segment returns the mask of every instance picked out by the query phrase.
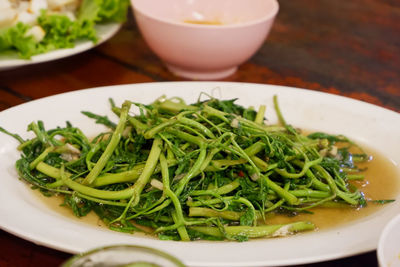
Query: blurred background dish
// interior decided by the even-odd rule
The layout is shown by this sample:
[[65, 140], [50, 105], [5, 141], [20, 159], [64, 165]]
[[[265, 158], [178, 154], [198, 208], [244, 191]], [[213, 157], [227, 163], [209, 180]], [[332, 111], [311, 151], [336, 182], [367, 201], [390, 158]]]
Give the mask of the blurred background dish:
[[73, 256], [60, 267], [99, 267], [104, 266], [113, 267], [121, 266], [132, 267], [186, 267], [183, 263], [171, 255], [159, 250], [147, 247], [130, 245], [116, 245], [114, 246], [102, 247], [80, 254]]
[[92, 41], [88, 40], [78, 42], [73, 48], [58, 49], [46, 53], [40, 54], [34, 56], [30, 59], [20, 59], [17, 54], [8, 54], [0, 55], [0, 71], [2, 71], [14, 68], [19, 67], [55, 60], [74, 55], [88, 50], [97, 46], [106, 41], [115, 35], [121, 27], [121, 23], [114, 22], [114, 23], [101, 24], [95, 26], [99, 39], [97, 43], [93, 43]]
[[62, 58], [90, 49], [113, 36], [126, 19], [129, 4], [129, 0], [96, 1], [87, 0], [0, 0], [0, 66], [1, 70]]
[[380, 267], [400, 267], [400, 214], [399, 214], [391, 220], [385, 227], [383, 231], [379, 240], [377, 251], [378, 260]]
[[279, 8], [277, 0], [251, 0], [247, 1], [237, 0], [172, 0], [168, 1], [160, 0], [131, 0], [136, 20], [143, 37], [154, 53], [158, 55], [170, 71], [179, 76], [187, 78], [200, 80], [221, 79], [234, 73], [239, 65], [249, 59], [261, 46], [269, 32]]

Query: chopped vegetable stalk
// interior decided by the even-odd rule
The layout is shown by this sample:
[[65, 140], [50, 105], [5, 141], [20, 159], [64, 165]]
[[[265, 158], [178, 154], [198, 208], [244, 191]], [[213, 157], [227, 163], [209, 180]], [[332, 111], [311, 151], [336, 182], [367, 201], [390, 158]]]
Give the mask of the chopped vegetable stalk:
[[208, 235], [219, 237], [224, 237], [224, 236], [253, 238], [264, 237], [274, 237], [287, 236], [295, 233], [301, 231], [312, 230], [316, 227], [312, 223], [308, 222], [301, 222], [297, 222], [289, 224], [282, 224], [259, 226], [254, 227], [244, 226], [227, 226], [223, 228], [223, 231], [216, 227], [212, 227], [198, 226], [191, 227], [191, 229], [202, 233]]

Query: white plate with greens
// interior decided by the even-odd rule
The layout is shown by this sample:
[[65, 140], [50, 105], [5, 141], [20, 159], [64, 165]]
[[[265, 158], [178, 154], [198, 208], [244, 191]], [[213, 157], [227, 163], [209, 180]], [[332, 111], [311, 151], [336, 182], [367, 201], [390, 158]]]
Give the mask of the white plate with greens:
[[86, 51], [95, 47], [106, 41], [115, 35], [121, 27], [121, 23], [115, 23], [111, 23], [99, 24], [95, 26], [96, 31], [98, 35], [98, 41], [95, 43], [89, 40], [85, 41], [78, 41], [74, 47], [72, 48], [59, 49], [36, 55], [31, 57], [31, 59], [19, 59], [17, 54], [9, 55], [0, 55], [0, 71], [18, 67], [28, 66], [28, 65], [46, 62], [63, 58], [74, 55]]
[[[189, 266], [270, 266], [300, 264], [316, 262], [344, 257], [366, 252], [376, 249], [380, 233], [386, 223], [400, 211], [400, 201], [396, 201], [385, 205], [374, 213], [348, 223], [329, 228], [282, 238], [258, 239], [245, 242], [196, 241], [192, 242], [164, 241], [144, 236], [136, 236], [116, 232], [68, 217], [51, 208], [38, 198], [27, 185], [20, 180], [14, 166], [20, 154], [16, 149], [18, 142], [9, 136], [0, 133], [0, 175], [2, 183], [0, 190], [0, 225], [1, 229], [37, 244], [71, 253], [79, 253], [98, 247], [116, 244], [131, 244], [151, 247], [162, 250], [176, 257]], [[195, 102], [202, 91], [215, 97], [225, 99], [238, 98], [238, 103], [244, 106], [267, 106], [266, 116], [271, 123], [278, 121], [272, 107], [272, 95], [278, 95], [280, 106], [287, 122], [297, 127], [327, 132], [333, 134], [343, 134], [382, 153], [395, 167], [396, 171], [395, 180], [400, 184], [400, 158], [398, 138], [400, 134], [400, 117], [398, 113], [356, 100], [334, 95], [301, 89], [280, 86], [239, 83], [209, 82], [172, 82], [170, 83], [152, 83], [105, 87], [83, 90], [44, 98], [11, 108], [0, 113], [0, 126], [25, 138], [33, 136], [25, 131], [27, 125], [33, 121], [42, 120], [47, 128], [65, 125], [65, 121], [70, 121], [73, 125], [82, 129], [86, 135], [92, 136], [104, 129], [79, 112], [85, 110], [115, 118], [109, 108], [108, 99], [112, 97], [118, 106], [127, 99], [143, 103], [150, 103], [162, 95], [183, 97], [188, 103]], [[399, 190], [394, 199], [399, 199]]]

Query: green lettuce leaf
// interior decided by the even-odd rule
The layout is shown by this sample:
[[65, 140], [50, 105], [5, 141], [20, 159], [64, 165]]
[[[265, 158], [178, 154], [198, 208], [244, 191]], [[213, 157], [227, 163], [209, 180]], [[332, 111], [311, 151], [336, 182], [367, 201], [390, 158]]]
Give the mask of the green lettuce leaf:
[[45, 14], [48, 12], [43, 12], [41, 16], [38, 19], [39, 25], [43, 28], [46, 33], [44, 39], [40, 42], [39, 46], [42, 53], [45, 52], [56, 49], [65, 48], [69, 48], [74, 47], [76, 41], [82, 39], [86, 39], [95, 42], [98, 40], [96, 32], [94, 28], [95, 24], [88, 21], [82, 21], [78, 20], [74, 21], [70, 20], [67, 16], [55, 14], [49, 15]]
[[0, 32], [0, 52], [4, 51], [13, 50], [17, 50], [20, 57], [23, 58], [29, 58], [38, 51], [37, 43], [32, 36], [25, 36], [29, 28], [30, 27], [22, 23], [18, 23], [16, 26], [7, 29]]
[[106, 22], [111, 21], [121, 22], [125, 21], [126, 17], [127, 10], [129, 6], [129, 0], [84, 0], [81, 5], [78, 15], [78, 19], [82, 21], [102, 22]]

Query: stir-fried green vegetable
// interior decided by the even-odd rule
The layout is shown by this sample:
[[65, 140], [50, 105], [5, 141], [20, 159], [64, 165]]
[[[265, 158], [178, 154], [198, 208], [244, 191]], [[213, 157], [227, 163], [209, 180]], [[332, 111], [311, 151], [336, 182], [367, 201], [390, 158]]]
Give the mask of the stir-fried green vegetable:
[[[163, 97], [148, 105], [126, 101], [119, 108], [110, 100], [112, 111], [120, 118], [117, 123], [112, 123], [108, 117], [87, 112], [82, 113], [110, 129], [91, 139], [68, 122], [65, 127], [46, 130], [42, 122], [32, 122], [28, 128], [36, 134], [35, 138], [26, 141], [17, 135], [13, 135], [20, 143], [19, 148], [23, 154], [16, 164], [21, 177], [46, 194], [60, 194], [64, 196], [66, 205], [72, 209], [76, 216], [84, 216], [92, 210], [112, 229], [123, 232], [150, 231], [162, 239], [184, 240], [207, 239], [225, 239], [242, 241], [256, 237], [289, 235], [296, 232], [314, 229], [313, 222], [297, 221], [287, 224], [269, 224], [268, 219], [276, 213], [292, 216], [318, 206], [324, 207], [337, 206], [363, 207], [366, 202], [361, 192], [348, 182], [352, 179], [362, 179], [356, 164], [369, 158], [362, 151], [358, 154], [351, 153], [349, 149], [355, 145], [345, 137], [316, 133], [305, 136], [286, 122], [283, 117], [275, 96], [274, 101], [280, 124], [276, 125], [265, 124], [265, 106], [260, 107], [258, 111], [235, 104], [235, 100], [219, 100], [214, 98], [188, 105], [179, 98], [168, 99]], [[134, 116], [130, 113], [132, 105], [137, 106], [141, 112]]]

